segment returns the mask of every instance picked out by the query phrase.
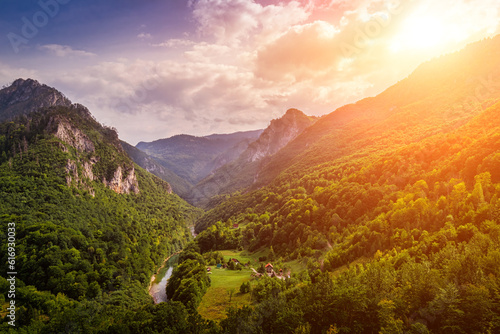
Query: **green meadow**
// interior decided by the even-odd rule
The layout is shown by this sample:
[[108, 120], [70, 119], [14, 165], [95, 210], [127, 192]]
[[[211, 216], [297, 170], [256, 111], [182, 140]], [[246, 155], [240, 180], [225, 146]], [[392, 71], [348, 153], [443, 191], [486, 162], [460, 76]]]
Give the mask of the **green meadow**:
[[[211, 270], [210, 278], [211, 284], [203, 298], [201, 303], [198, 308], [198, 312], [205, 318], [213, 320], [217, 320], [225, 318], [225, 310], [229, 307], [241, 307], [245, 305], [250, 305], [252, 301], [250, 293], [242, 294], [239, 291], [241, 284], [250, 280], [252, 287], [258, 281], [250, 276], [253, 272], [251, 268], [257, 269], [260, 265], [258, 258], [267, 255], [268, 251], [263, 250], [253, 253], [246, 251], [220, 250], [219, 252], [223, 255], [226, 262], [234, 257], [239, 261], [244, 264], [250, 261], [251, 266], [245, 267], [240, 271], [237, 270], [219, 269], [215, 266], [209, 266]], [[305, 266], [300, 262], [296, 260], [283, 263], [293, 272], [298, 272], [304, 270]], [[263, 261], [267, 263], [271, 261]]]

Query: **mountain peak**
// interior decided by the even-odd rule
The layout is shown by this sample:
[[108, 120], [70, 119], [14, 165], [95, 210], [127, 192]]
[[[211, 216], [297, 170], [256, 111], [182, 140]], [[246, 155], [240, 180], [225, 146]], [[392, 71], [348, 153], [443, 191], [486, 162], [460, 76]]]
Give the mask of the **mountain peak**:
[[287, 110], [284, 116], [306, 116], [303, 112], [297, 109], [293, 108]]
[[70, 107], [73, 103], [56, 89], [40, 83], [33, 79], [27, 78], [29, 79], [16, 79], [11, 85], [0, 90], [0, 121], [8, 120], [16, 117], [17, 116], [25, 115], [43, 108], [58, 106], [63, 106]]
[[308, 116], [298, 109], [289, 109], [281, 118], [272, 120], [270, 125], [266, 128], [257, 141], [256, 141], [250, 145], [246, 153], [250, 155], [246, 158], [252, 162], [274, 154], [299, 135], [306, 128], [315, 123], [316, 119]]
[[11, 86], [14, 87], [18, 88], [19, 87], [29, 87], [34, 88], [42, 86], [38, 81], [30, 78], [26, 79], [19, 78], [13, 82]]

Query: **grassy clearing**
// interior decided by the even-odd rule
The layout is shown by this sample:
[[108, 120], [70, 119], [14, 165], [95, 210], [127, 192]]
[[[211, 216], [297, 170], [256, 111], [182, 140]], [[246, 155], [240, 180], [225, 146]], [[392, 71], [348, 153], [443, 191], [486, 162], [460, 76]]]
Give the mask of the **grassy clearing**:
[[[204, 296], [198, 310], [201, 315], [208, 319], [217, 320], [225, 318], [225, 309], [231, 306], [234, 307], [241, 307], [245, 305], [249, 305], [251, 302], [250, 294], [240, 294], [239, 289], [242, 283], [251, 280], [252, 269], [246, 268], [240, 271], [236, 270], [218, 269], [216, 267], [212, 267], [212, 274], [210, 274], [211, 281], [211, 285]], [[229, 259], [232, 255], [227, 255]], [[242, 258], [238, 260], [243, 261], [243, 258]]]
[[246, 251], [223, 250], [219, 252], [224, 256], [224, 260], [227, 262], [228, 260], [232, 258], [236, 258], [241, 263], [246, 264], [249, 260], [252, 266], [254, 267], [259, 265], [258, 258], [264, 255], [257, 253], [250, 253], [247, 251]]
[[[225, 318], [226, 315], [225, 310], [229, 307], [240, 307], [251, 304], [251, 298], [250, 294], [239, 294], [239, 288], [243, 282], [252, 281], [252, 286], [257, 282], [251, 279], [252, 267], [258, 269], [260, 262], [258, 261], [259, 257], [268, 255], [268, 249], [263, 249], [254, 253], [246, 251], [224, 250], [220, 251], [226, 263], [230, 258], [235, 258], [242, 263], [246, 263], [250, 261], [251, 267], [245, 267], [242, 271], [223, 269], [217, 269], [216, 266], [210, 266], [212, 274], [210, 274], [211, 281], [211, 285], [204, 296], [198, 310], [201, 315], [205, 318], [213, 320], [219, 320]], [[295, 260], [293, 261], [285, 262], [286, 267], [291, 268], [292, 272], [297, 273], [307, 268], [301, 261]], [[261, 263], [274, 262], [272, 261], [265, 261]], [[231, 291], [233, 292], [230, 298]]]

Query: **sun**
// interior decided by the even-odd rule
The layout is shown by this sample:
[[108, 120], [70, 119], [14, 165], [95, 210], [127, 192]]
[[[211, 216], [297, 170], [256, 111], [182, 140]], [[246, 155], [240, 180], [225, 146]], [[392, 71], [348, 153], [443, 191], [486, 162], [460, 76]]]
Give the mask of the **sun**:
[[435, 17], [425, 16], [414, 16], [406, 19], [403, 24], [400, 30], [390, 44], [390, 49], [395, 52], [406, 50], [415, 50], [430, 49], [438, 47], [442, 43], [446, 36], [447, 28], [444, 23]]

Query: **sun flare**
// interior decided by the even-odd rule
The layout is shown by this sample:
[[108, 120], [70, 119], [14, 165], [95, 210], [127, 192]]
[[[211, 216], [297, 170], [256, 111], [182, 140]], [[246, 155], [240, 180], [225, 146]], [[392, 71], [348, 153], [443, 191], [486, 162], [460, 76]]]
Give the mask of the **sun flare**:
[[420, 17], [417, 16], [406, 19], [400, 31], [393, 40], [390, 45], [391, 50], [396, 52], [401, 50], [422, 49], [427, 49], [434, 48], [440, 45], [447, 32], [448, 28], [442, 21], [434, 17]]

